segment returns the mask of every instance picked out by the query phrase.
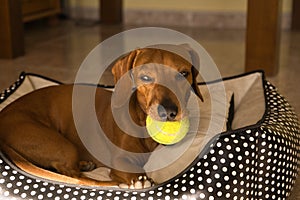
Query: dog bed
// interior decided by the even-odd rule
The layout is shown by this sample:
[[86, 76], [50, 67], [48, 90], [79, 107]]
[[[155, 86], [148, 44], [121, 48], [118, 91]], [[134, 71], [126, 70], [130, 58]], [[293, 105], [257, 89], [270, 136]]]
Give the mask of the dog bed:
[[[19, 168], [0, 151], [0, 199], [116, 199], [206, 199], [210, 200], [221, 199], [286, 199], [289, 195], [297, 178], [300, 147], [300, 129], [298, 119], [292, 108], [285, 99], [278, 92], [276, 88], [265, 79], [263, 72], [259, 71], [202, 84], [198, 87], [203, 87], [220, 83], [224, 83], [226, 95], [233, 98], [227, 98], [229, 103], [227, 116], [228, 122], [222, 131], [209, 134], [200, 142], [193, 143], [186, 156], [184, 155], [171, 165], [160, 170], [147, 174], [159, 184], [147, 189], [137, 190], [129, 190], [112, 187], [97, 187], [75, 184], [66, 180], [66, 182], [51, 180], [33, 175]], [[22, 73], [17, 81], [10, 87], [0, 94], [0, 110], [20, 96], [39, 88], [62, 83], [34, 74]], [[152, 165], [151, 159], [155, 159], [157, 164], [157, 155], [152, 155], [145, 167]], [[233, 112], [229, 112], [232, 107], [231, 102], [235, 102]]]

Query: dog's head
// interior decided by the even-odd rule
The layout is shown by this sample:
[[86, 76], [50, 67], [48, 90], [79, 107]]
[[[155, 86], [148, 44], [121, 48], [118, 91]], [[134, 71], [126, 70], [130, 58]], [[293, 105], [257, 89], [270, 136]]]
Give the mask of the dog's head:
[[193, 58], [192, 50], [187, 48], [186, 46], [179, 46], [175, 48], [182, 48], [192, 59], [189, 60], [177, 54], [173, 51], [163, 50], [154, 46], [135, 50], [119, 60], [113, 65], [112, 71], [116, 84], [125, 75], [127, 81], [123, 82], [122, 85], [121, 93], [130, 93], [133, 88], [135, 89], [134, 97], [145, 115], [149, 115], [156, 120], [165, 121], [178, 121], [185, 117], [187, 114], [186, 106], [192, 89], [198, 97], [203, 100], [202, 96], [197, 85], [196, 79], [198, 72], [191, 62], [191, 60], [198, 60]]

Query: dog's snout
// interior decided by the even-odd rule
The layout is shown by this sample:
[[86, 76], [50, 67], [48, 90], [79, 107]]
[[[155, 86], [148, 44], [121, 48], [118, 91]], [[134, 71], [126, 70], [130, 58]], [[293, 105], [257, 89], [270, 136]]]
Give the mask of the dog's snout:
[[178, 113], [178, 107], [174, 105], [168, 106], [158, 105], [157, 110], [159, 116], [162, 121], [171, 121], [175, 120], [176, 117]]

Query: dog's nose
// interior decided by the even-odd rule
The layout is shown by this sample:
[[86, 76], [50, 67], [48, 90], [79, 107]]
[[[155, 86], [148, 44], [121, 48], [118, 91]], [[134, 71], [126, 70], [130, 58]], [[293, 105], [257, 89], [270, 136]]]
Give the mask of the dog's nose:
[[176, 118], [178, 111], [178, 107], [174, 105], [168, 106], [158, 105], [157, 111], [159, 116], [160, 117], [162, 121], [172, 121]]

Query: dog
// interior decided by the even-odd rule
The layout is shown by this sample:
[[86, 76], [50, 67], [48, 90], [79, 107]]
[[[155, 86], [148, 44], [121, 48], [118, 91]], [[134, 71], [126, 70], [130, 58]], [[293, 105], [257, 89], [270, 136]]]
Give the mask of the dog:
[[[116, 146], [126, 151], [138, 153], [152, 152], [159, 144], [150, 137], [135, 137], [127, 133], [120, 128], [115, 120], [111, 105], [113, 94], [120, 90], [115, 102], [115, 108], [123, 107], [127, 94], [129, 114], [135, 124], [141, 127], [145, 127], [148, 114], [155, 119], [163, 121], [177, 121], [188, 115], [186, 106], [191, 90], [202, 100], [204, 100], [198, 87], [196, 79], [198, 72], [191, 62], [173, 52], [153, 46], [134, 50], [111, 65], [115, 84], [122, 83], [112, 92], [102, 88], [88, 85], [61, 85], [42, 88], [21, 97], [3, 109], [0, 113], [0, 144], [3, 151], [11, 157], [9, 152], [14, 152], [35, 165], [45, 169], [50, 169], [61, 174], [72, 177], [82, 177], [82, 171], [91, 170], [97, 167], [107, 166], [92, 155], [83, 144], [78, 134], [72, 112], [72, 97], [74, 86], [84, 91], [91, 89], [95, 90], [95, 109], [99, 123], [107, 138]], [[128, 159], [121, 154], [111, 158], [115, 165], [121, 165], [128, 166], [133, 169], [138, 169], [138, 173], [130, 172], [112, 168], [110, 172], [111, 182], [106, 182], [101, 185], [117, 184], [124, 187], [144, 188], [149, 187], [154, 183], [142, 171], [143, 163], [134, 159]], [[192, 50], [183, 46], [188, 54], [193, 57]], [[175, 92], [170, 89], [168, 85], [177, 88]], [[170, 70], [177, 72], [170, 74]], [[125, 82], [120, 83], [124, 77]]]

